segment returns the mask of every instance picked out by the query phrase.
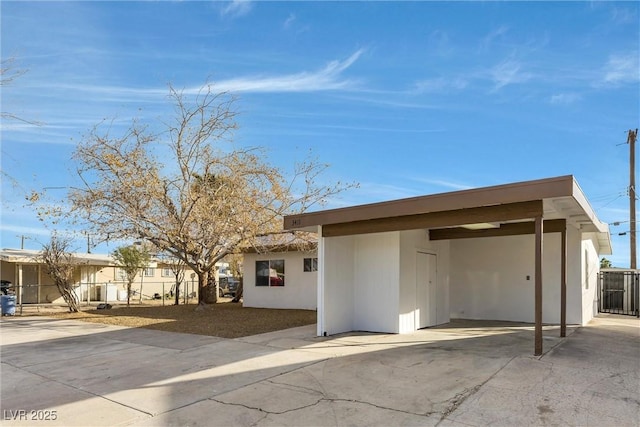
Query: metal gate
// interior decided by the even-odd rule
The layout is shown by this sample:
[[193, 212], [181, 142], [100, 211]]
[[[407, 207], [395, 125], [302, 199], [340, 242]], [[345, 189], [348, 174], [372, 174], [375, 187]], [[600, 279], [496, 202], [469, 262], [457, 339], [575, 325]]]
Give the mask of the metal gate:
[[598, 312], [607, 313], [640, 316], [640, 272], [632, 270], [624, 271], [601, 271], [599, 275], [598, 288], [599, 297], [598, 300]]

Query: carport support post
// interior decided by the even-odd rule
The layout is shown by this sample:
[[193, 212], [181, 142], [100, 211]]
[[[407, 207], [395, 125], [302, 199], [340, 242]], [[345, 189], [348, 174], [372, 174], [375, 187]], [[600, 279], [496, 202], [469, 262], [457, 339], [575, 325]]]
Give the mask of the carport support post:
[[322, 227], [320, 224], [317, 231], [318, 240], [317, 253], [318, 256], [317, 273], [317, 336], [322, 336], [326, 333], [325, 324], [325, 284], [324, 280], [325, 274], [325, 241], [322, 235]]
[[543, 349], [542, 324], [542, 268], [543, 246], [543, 221], [542, 216], [535, 217], [535, 323], [534, 354], [536, 356], [542, 355]]
[[566, 308], [567, 290], [566, 275], [567, 253], [567, 235], [566, 224], [561, 234], [561, 292], [560, 301], [561, 305], [560, 318], [560, 337], [566, 337]]

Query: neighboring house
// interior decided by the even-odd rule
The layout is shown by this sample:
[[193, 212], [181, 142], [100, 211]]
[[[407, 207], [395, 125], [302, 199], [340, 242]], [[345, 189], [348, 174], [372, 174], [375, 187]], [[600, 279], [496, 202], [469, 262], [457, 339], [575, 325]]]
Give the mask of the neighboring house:
[[262, 238], [260, 244], [255, 247], [243, 250], [243, 306], [248, 307], [289, 309], [304, 309], [315, 310], [317, 306], [317, 243], [315, 235], [307, 235], [302, 239], [292, 233]]
[[[64, 303], [53, 281], [46, 272], [46, 266], [39, 261], [40, 250], [2, 249], [0, 253], [0, 265], [1, 279], [12, 282], [14, 289], [16, 289], [19, 302], [26, 304], [35, 303]], [[126, 276], [123, 270], [118, 267], [111, 255], [82, 253], [73, 254], [79, 265], [74, 276], [77, 297], [83, 302], [98, 301], [126, 301]], [[135, 278], [132, 288], [134, 298], [151, 299], [166, 295], [170, 298], [174, 295], [175, 285], [175, 277], [170, 265], [161, 260], [152, 260], [147, 267]], [[190, 268], [186, 268], [181, 292], [183, 296], [185, 291], [192, 297], [197, 297], [197, 279]]]
[[318, 233], [318, 246], [317, 335], [327, 335], [356, 330], [393, 333], [406, 333], [425, 327], [447, 323], [452, 318], [483, 319], [535, 322], [535, 354], [542, 353], [542, 323], [560, 324], [564, 336], [567, 323], [585, 325], [597, 312], [596, 289], [600, 255], [612, 253], [608, 226], [599, 220], [572, 175], [554, 178], [459, 191], [289, 216], [284, 219], [284, 230], [298, 230]]
[[[19, 249], [1, 249], [0, 254], [0, 265], [1, 279], [11, 281], [17, 293], [17, 297], [21, 303], [65, 303], [53, 281], [46, 271], [46, 267], [39, 261], [40, 251]], [[96, 293], [101, 293], [95, 285], [112, 281], [114, 277], [113, 268], [113, 261], [110, 256], [105, 255], [82, 253], [73, 254], [79, 264], [74, 276], [74, 280], [76, 284], [76, 293], [81, 300], [98, 299]]]

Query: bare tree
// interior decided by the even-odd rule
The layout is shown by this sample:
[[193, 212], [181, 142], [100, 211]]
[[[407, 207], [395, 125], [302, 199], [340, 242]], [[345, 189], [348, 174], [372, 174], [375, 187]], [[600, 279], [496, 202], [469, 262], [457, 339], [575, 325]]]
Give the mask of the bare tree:
[[[17, 68], [15, 57], [11, 57], [4, 59], [0, 62], [0, 88], [2, 88], [12, 84], [18, 78], [26, 74], [28, 70], [23, 68]], [[28, 120], [11, 112], [3, 111], [0, 113], [0, 117], [4, 120], [11, 120], [18, 121], [34, 125], [41, 126], [42, 123], [32, 120]]]
[[58, 290], [67, 304], [70, 312], [76, 312], [80, 311], [79, 300], [74, 290], [74, 273], [79, 265], [79, 261], [75, 258], [69, 250], [71, 240], [57, 236], [54, 234], [48, 244], [44, 244], [40, 256], [40, 261], [46, 265], [47, 272], [54, 282]]
[[139, 248], [135, 246], [124, 246], [116, 249], [112, 255], [120, 268], [124, 271], [126, 276], [127, 303], [128, 307], [130, 304], [131, 290], [131, 286], [137, 275], [139, 273], [147, 266], [150, 260], [150, 253], [143, 247]]
[[294, 165], [290, 179], [286, 179], [280, 170], [268, 164], [264, 150], [235, 148], [228, 142], [235, 127], [234, 97], [226, 93], [215, 93], [210, 86], [205, 86], [198, 94], [191, 97], [170, 87], [170, 96], [175, 108], [175, 118], [155, 133], [135, 119], [126, 132], [117, 136], [112, 135], [109, 128], [99, 125], [92, 129], [77, 148], [75, 155], [82, 186], [70, 193], [73, 210], [92, 230], [112, 238], [132, 238], [143, 239], [155, 245], [158, 249], [184, 261], [198, 275], [199, 299], [200, 304], [216, 302], [219, 295], [209, 287], [209, 276], [217, 262], [240, 247], [251, 245], [256, 236], [281, 231], [283, 215], [304, 211], [350, 186], [339, 183], [319, 185], [319, 176], [328, 166], [311, 159]]
[[[17, 68], [15, 56], [0, 60], [0, 89], [2, 90], [13, 83], [18, 78], [25, 74], [29, 70], [21, 68]], [[4, 111], [0, 111], [0, 118], [4, 121], [17, 121], [37, 126], [42, 126], [42, 123], [36, 121], [28, 120], [12, 112]], [[20, 185], [16, 179], [10, 175], [2, 168], [0, 171], [0, 175], [5, 180], [12, 183], [14, 187], [20, 187]], [[10, 158], [3, 148], [2, 153], [6, 158]], [[3, 159], [3, 164], [6, 162]]]

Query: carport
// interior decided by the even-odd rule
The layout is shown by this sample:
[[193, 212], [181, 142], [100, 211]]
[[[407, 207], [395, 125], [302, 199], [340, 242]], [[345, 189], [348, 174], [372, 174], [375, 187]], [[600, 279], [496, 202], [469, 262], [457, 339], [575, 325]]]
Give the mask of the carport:
[[[401, 333], [448, 322], [453, 317], [485, 318], [495, 312], [496, 320], [531, 321], [535, 323], [534, 355], [542, 354], [542, 323], [560, 323], [560, 335], [565, 337], [568, 308], [571, 323], [585, 324], [595, 315], [596, 283], [599, 255], [612, 253], [608, 226], [599, 220], [573, 176], [560, 177], [452, 192], [288, 216], [284, 220], [284, 229], [318, 232], [318, 335], [327, 335], [354, 330]], [[500, 265], [488, 255], [494, 248], [500, 248], [502, 254], [518, 254], [509, 265]], [[492, 312], [482, 294], [491, 289], [502, 299]], [[515, 304], [510, 313], [504, 310], [506, 301], [501, 295], [510, 295]], [[543, 290], [550, 295], [545, 300]]]

